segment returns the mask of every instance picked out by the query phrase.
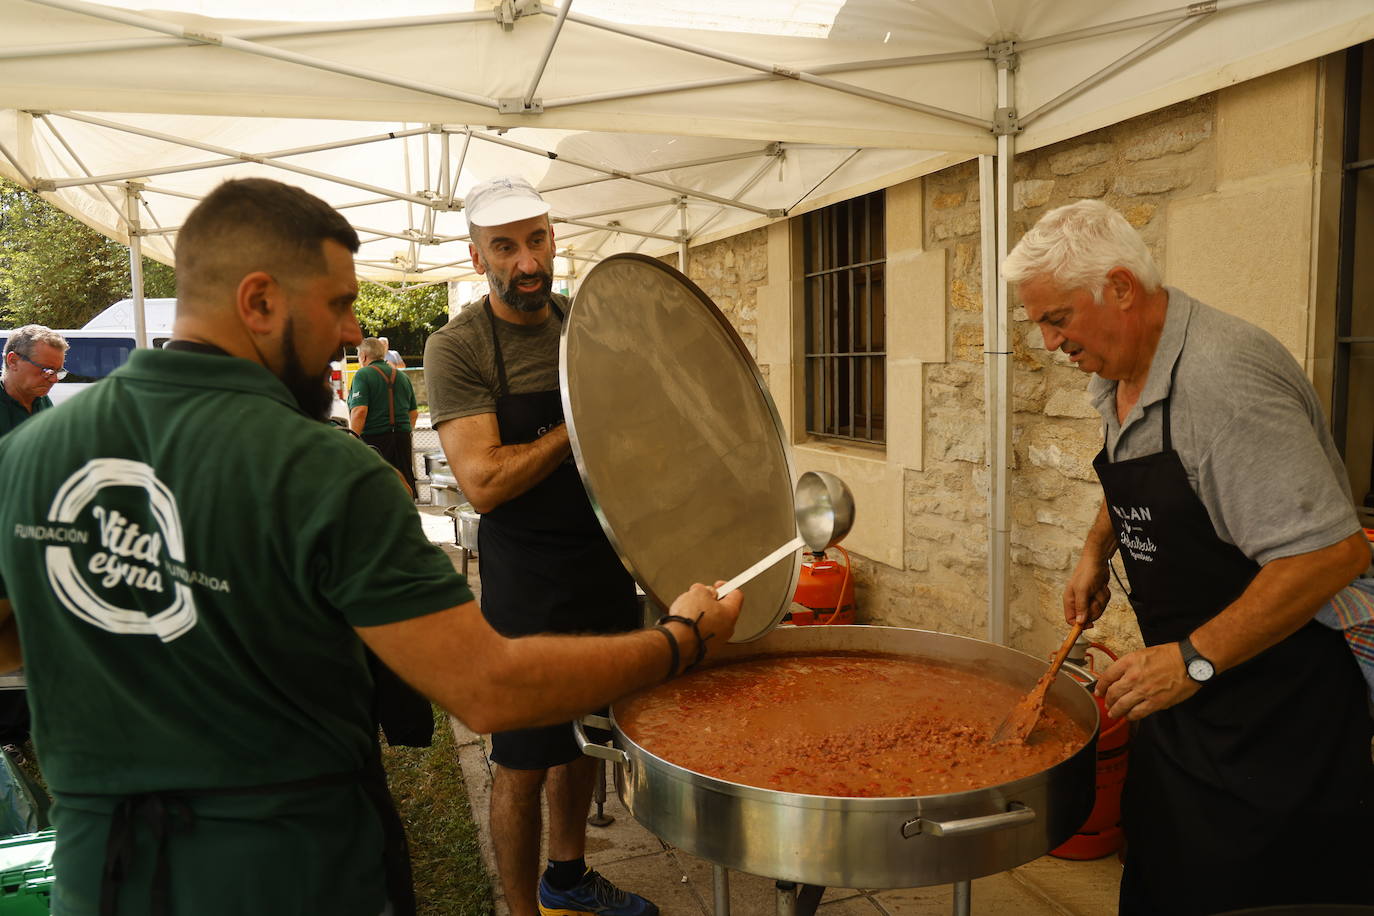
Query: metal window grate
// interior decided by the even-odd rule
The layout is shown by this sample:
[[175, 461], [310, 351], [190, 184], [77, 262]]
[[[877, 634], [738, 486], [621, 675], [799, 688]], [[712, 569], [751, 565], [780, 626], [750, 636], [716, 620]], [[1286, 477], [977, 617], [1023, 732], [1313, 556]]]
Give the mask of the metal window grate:
[[804, 253], [806, 430], [813, 435], [885, 444], [885, 196], [881, 190], [803, 216]]
[[[1374, 287], [1370, 255], [1374, 242], [1370, 229], [1374, 213], [1374, 127], [1364, 122], [1364, 98], [1371, 92], [1374, 76], [1370, 71], [1374, 42], [1352, 48], [1347, 52], [1337, 275], [1336, 328], [1333, 368], [1332, 436], [1348, 467], [1367, 450], [1369, 457], [1369, 485], [1363, 495], [1363, 506], [1374, 510], [1374, 439], [1366, 423], [1350, 421], [1368, 411], [1368, 389], [1360, 390], [1368, 378], [1370, 358], [1374, 337], [1374, 309], [1370, 308], [1369, 290]], [[1362, 493], [1355, 492], [1355, 499], [1360, 502]]]

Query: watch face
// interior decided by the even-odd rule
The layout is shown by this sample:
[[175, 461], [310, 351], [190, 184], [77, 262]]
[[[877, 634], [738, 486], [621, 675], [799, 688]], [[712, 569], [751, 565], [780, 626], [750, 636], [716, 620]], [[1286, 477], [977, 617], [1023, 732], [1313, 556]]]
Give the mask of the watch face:
[[1211, 678], [1214, 672], [1214, 667], [1209, 661], [1203, 658], [1194, 658], [1188, 663], [1187, 670], [1189, 677], [1195, 681], [1205, 681]]

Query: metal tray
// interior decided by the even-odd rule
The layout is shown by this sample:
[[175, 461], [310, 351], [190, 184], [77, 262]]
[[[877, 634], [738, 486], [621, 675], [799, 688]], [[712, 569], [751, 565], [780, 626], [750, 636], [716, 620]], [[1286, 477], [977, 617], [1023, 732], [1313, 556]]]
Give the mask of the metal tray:
[[[663, 608], [694, 582], [710, 583], [729, 578], [796, 535], [791, 457], [777, 411], [753, 360], [733, 328], [702, 290], [673, 268], [643, 255], [617, 254], [597, 264], [583, 280], [562, 328], [560, 379], [564, 411], [576, 464], [601, 525], [627, 568], [653, 603]], [[770, 631], [787, 611], [799, 574], [798, 556], [782, 561], [744, 586], [745, 606], [732, 642], [752, 641]]]

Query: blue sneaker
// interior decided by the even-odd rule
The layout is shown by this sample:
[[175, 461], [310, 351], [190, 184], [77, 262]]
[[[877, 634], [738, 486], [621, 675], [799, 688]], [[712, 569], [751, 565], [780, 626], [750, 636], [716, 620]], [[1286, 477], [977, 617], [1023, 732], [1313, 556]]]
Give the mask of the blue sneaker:
[[657, 906], [643, 897], [621, 890], [593, 869], [588, 869], [580, 883], [570, 889], [562, 890], [554, 889], [542, 876], [538, 891], [538, 900], [541, 916], [630, 916], [658, 916], [659, 910]]

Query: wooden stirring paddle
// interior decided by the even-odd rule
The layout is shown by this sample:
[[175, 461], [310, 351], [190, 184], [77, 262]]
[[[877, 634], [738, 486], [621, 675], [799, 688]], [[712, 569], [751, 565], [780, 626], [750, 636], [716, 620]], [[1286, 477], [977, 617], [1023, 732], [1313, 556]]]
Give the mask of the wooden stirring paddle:
[[1073, 645], [1083, 631], [1083, 624], [1077, 622], [1071, 629], [1068, 636], [1054, 657], [1047, 671], [1028, 694], [1019, 702], [1010, 714], [998, 727], [992, 735], [991, 743], [996, 744], [1013, 739], [1024, 743], [1036, 726], [1042, 713], [1048, 688], [1054, 679]]

